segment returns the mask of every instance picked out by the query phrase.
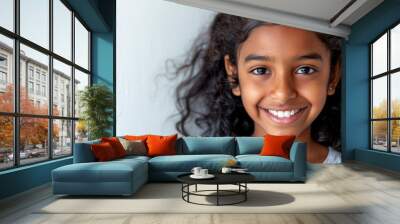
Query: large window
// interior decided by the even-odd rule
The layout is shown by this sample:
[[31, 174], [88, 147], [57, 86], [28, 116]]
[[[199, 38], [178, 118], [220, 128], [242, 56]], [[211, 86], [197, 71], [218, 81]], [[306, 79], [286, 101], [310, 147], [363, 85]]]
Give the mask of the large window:
[[370, 93], [371, 97], [371, 149], [394, 153], [400, 153], [400, 67], [400, 24], [398, 24], [391, 28], [373, 42], [370, 44], [371, 60], [371, 68], [370, 83], [371, 89]]
[[0, 0], [1, 11], [0, 16], [0, 170], [9, 169], [21, 166], [72, 155], [74, 142], [87, 140], [87, 132], [85, 123], [79, 120], [80, 116], [79, 99], [80, 93], [86, 86], [90, 85], [90, 32], [87, 27], [64, 0]]

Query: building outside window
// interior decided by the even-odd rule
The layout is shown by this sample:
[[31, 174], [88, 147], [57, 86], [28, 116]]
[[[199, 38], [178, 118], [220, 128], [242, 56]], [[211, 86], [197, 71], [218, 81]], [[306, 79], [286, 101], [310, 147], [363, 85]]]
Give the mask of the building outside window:
[[29, 79], [33, 80], [34, 78], [34, 70], [32, 66], [29, 66], [29, 72], [28, 70], [29, 78]]
[[29, 94], [34, 94], [34, 85], [32, 81], [29, 81], [28, 84], [28, 88]]
[[42, 96], [44, 96], [45, 98], [46, 94], [46, 86], [43, 86], [42, 84]]
[[44, 82], [46, 82], [46, 78], [47, 74], [43, 73], [42, 74], [41, 78], [42, 76], [42, 82], [46, 83]]
[[5, 55], [1, 54], [0, 55], [0, 67], [6, 68], [7, 66], [7, 57]]
[[0, 91], [4, 92], [6, 90], [7, 84], [7, 56], [3, 54], [0, 54]]
[[40, 88], [40, 84], [36, 84], [36, 95], [38, 95], [38, 97], [41, 93]]
[[40, 70], [37, 69], [36, 72], [36, 80], [39, 81], [40, 81]]
[[0, 71], [0, 84], [1, 84], [5, 85], [7, 82], [7, 75], [4, 71]]

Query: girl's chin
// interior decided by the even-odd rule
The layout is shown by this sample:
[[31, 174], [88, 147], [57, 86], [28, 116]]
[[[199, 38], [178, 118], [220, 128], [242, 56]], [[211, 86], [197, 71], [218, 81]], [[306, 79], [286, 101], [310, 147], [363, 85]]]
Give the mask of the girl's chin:
[[296, 136], [300, 133], [293, 131], [280, 131], [282, 130], [276, 131], [268, 131], [270, 130], [267, 131], [265, 132], [271, 135], [280, 136]]
[[[263, 136], [266, 134], [268, 134], [278, 136], [297, 136], [302, 133], [300, 132], [302, 131], [295, 129], [297, 130], [290, 129], [292, 130], [285, 129], [287, 130], [283, 130], [280, 128], [274, 129], [276, 128], [270, 129], [272, 128], [263, 128], [262, 132], [261, 130], [257, 131], [257, 129], [254, 133], [253, 136]], [[270, 125], [269, 127], [271, 127]]]

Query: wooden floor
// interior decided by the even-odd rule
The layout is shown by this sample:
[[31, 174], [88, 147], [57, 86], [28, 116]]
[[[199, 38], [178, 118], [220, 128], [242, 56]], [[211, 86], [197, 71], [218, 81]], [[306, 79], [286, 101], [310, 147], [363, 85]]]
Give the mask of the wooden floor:
[[308, 183], [317, 183], [350, 203], [355, 202], [366, 204], [361, 213], [351, 214], [233, 214], [113, 214], [41, 214], [33, 213], [36, 209], [54, 200], [49, 184], [7, 199], [0, 202], [0, 223], [25, 223], [29, 224], [72, 223], [78, 223], [133, 224], [178, 224], [182, 223], [205, 224], [209, 223], [214, 224], [226, 223], [233, 224], [244, 223], [249, 224], [258, 223], [302, 223], [306, 224], [321, 223], [359, 223], [400, 224], [400, 174], [391, 172], [357, 163], [347, 163], [342, 165], [326, 166], [313, 166], [308, 176]]

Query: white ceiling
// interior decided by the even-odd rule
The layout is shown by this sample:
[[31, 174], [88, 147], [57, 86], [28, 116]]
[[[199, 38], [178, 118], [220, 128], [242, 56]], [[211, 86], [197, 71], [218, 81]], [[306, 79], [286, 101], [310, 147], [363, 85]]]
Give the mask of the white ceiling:
[[299, 1], [293, 0], [253, 0], [249, 1], [237, 0], [223, 0], [229, 2], [240, 3], [268, 9], [273, 9], [284, 12], [321, 19], [329, 20], [352, 0], [303, 0]]
[[167, 0], [178, 3], [224, 13], [226, 13], [266, 21], [310, 30], [340, 36], [347, 38], [351, 30], [351, 25], [357, 21], [363, 16], [384, 1], [382, 0]]

